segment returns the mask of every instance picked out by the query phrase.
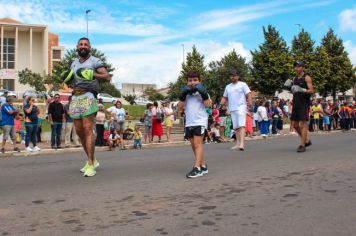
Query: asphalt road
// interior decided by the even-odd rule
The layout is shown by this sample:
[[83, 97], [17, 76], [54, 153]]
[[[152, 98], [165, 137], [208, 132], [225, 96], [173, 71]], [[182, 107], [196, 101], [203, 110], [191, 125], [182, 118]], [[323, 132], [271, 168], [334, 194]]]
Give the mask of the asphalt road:
[[244, 152], [229, 149], [232, 143], [204, 145], [210, 173], [197, 179], [186, 179], [185, 174], [191, 169], [193, 162], [192, 152], [189, 146], [109, 152], [99, 152], [97, 157], [101, 164], [96, 177], [84, 178], [79, 171], [84, 162], [84, 153], [80, 153], [32, 157], [22, 157], [0, 158], [0, 235], [180, 235], [241, 235], [296, 236], [345, 236], [356, 235], [356, 132], [312, 136], [313, 146], [304, 153], [295, 153], [298, 144], [297, 137], [288, 136], [267, 140], [249, 141]]

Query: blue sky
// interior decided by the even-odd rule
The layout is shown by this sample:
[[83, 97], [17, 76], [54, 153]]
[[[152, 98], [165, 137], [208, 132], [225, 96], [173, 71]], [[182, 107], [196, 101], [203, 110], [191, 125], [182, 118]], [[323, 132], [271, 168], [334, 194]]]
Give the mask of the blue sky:
[[40, 24], [47, 24], [51, 32], [58, 33], [60, 38], [60, 44], [68, 48], [73, 48], [78, 38], [86, 35], [86, 9], [92, 10], [88, 15], [89, 29], [89, 35], [93, 46], [104, 52], [116, 69], [114, 75], [113, 82], [118, 85], [123, 82], [155, 83], [160, 87], [164, 87], [178, 77], [183, 57], [183, 44], [185, 53], [189, 52], [192, 46], [196, 45], [198, 49], [205, 57], [206, 64], [213, 60], [218, 60], [227, 53], [234, 49], [248, 60], [252, 59], [249, 51], [255, 49], [263, 42], [262, 27], [271, 24], [277, 28], [284, 39], [290, 44], [293, 36], [297, 34], [301, 26], [310, 33], [317, 45], [330, 26], [334, 29], [337, 35], [343, 39], [345, 47], [354, 65], [356, 64], [356, 2], [349, 0], [294, 0], [260, 1], [254, 0], [246, 1], [230, 0], [180, 1], [112, 0], [100, 1], [62, 0], [52, 1], [0, 0], [0, 18], [5, 17], [13, 18], [25, 23]]

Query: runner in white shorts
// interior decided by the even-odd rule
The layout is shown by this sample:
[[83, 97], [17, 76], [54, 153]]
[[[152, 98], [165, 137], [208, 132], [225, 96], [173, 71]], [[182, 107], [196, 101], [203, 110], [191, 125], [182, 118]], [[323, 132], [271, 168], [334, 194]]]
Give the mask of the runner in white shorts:
[[240, 81], [240, 73], [235, 70], [231, 70], [230, 76], [232, 83], [228, 84], [225, 89], [223, 96], [220, 103], [222, 105], [228, 103], [228, 108], [231, 113], [231, 115], [233, 126], [234, 131], [235, 129], [237, 144], [230, 149], [238, 149], [242, 151], [244, 150], [245, 129], [246, 123], [246, 119], [247, 107], [249, 107], [251, 103], [251, 92], [249, 88], [245, 82]]

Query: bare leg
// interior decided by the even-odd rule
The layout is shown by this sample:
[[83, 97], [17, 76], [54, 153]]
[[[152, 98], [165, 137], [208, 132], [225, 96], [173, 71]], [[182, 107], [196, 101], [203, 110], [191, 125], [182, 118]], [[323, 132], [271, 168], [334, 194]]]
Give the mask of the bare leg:
[[87, 151], [85, 139], [85, 135], [83, 126], [83, 122], [82, 119], [75, 119], [74, 122], [75, 129], [77, 134], [78, 135], [84, 150], [87, 156], [89, 155]]
[[93, 165], [93, 164], [95, 160], [94, 154], [95, 146], [95, 136], [93, 131], [94, 125], [94, 115], [90, 115], [92, 116], [84, 117], [80, 120], [75, 120], [75, 124], [77, 133], [80, 138], [82, 144], [85, 152], [86, 152], [88, 160], [88, 165]]
[[301, 144], [299, 145], [305, 146], [306, 142], [307, 144], [308, 138], [308, 129], [305, 121], [301, 121], [300, 123], [299, 121], [299, 125], [301, 132]]
[[191, 141], [192, 147], [195, 157], [195, 166], [197, 167], [204, 166], [206, 165], [205, 160], [203, 154], [203, 137], [205, 136], [195, 136], [189, 141]]
[[238, 132], [237, 135], [238, 139], [239, 137], [239, 141], [240, 145], [239, 148], [244, 148], [245, 134], [246, 134], [245, 129], [245, 127], [240, 127], [237, 132]]

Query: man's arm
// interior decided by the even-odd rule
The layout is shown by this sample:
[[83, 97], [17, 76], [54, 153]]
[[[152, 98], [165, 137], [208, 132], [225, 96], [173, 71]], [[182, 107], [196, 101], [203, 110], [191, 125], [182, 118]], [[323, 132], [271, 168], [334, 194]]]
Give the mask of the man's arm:
[[106, 68], [104, 67], [100, 67], [96, 69], [96, 73], [94, 73], [94, 77], [98, 79], [102, 79], [105, 80], [110, 81], [112, 76], [110, 75], [109, 74]]
[[222, 97], [221, 101], [220, 102], [221, 105], [225, 105], [227, 102], [227, 97]]
[[247, 103], [247, 107], [250, 107], [252, 103], [252, 96], [250, 91], [246, 96]]
[[313, 86], [311, 77], [308, 75], [306, 75], [305, 80], [307, 84], [307, 88], [308, 88], [306, 92], [306, 93], [313, 94], [314, 92], [314, 88]]

